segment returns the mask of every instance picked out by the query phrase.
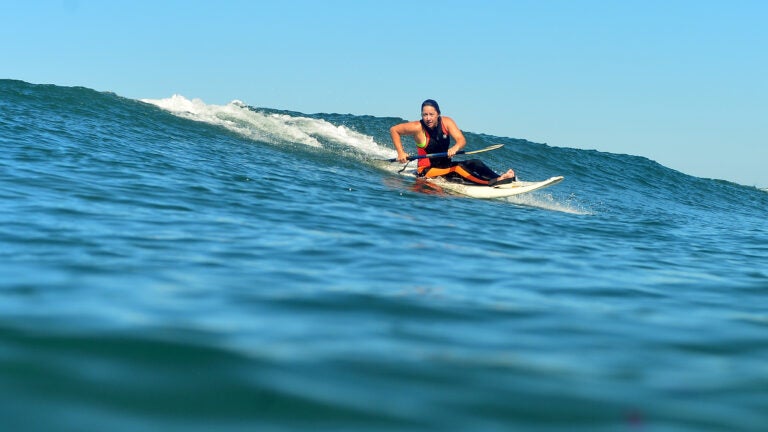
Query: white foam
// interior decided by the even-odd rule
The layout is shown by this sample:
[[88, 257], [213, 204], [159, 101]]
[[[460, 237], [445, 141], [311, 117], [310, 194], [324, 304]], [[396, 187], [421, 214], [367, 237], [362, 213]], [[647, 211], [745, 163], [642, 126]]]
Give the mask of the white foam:
[[391, 148], [387, 148], [377, 144], [372, 137], [352, 130], [345, 126], [337, 126], [325, 120], [284, 114], [266, 113], [251, 110], [243, 101], [235, 100], [226, 105], [205, 104], [201, 99], [189, 99], [177, 94], [165, 99], [142, 99], [143, 102], [150, 103], [181, 117], [224, 127], [229, 130], [251, 139], [277, 144], [287, 142], [305, 145], [312, 147], [322, 147], [321, 140], [335, 143], [356, 149], [363, 153], [377, 157], [391, 157], [394, 152]]
[[565, 200], [555, 198], [551, 193], [538, 191], [530, 193], [517, 195], [505, 198], [508, 201], [520, 205], [573, 214], [584, 215], [591, 215], [595, 213], [577, 202], [573, 196]]

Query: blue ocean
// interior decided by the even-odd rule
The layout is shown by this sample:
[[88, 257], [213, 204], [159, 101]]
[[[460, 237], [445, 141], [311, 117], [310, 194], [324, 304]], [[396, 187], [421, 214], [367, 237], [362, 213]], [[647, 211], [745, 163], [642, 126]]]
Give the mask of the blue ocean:
[[566, 180], [549, 188], [507, 199], [471, 199], [424, 187], [383, 159], [394, 157], [388, 129], [405, 119], [343, 114], [308, 114], [250, 106], [238, 100], [222, 106], [171, 93], [167, 99], [137, 100], [89, 89], [0, 80], [0, 423], [8, 431], [705, 431], [768, 431], [768, 192], [726, 181], [689, 176], [643, 157], [561, 147], [464, 130], [470, 150], [503, 143], [504, 148], [476, 155], [499, 172], [513, 166], [522, 180], [532, 181], [562, 175]]

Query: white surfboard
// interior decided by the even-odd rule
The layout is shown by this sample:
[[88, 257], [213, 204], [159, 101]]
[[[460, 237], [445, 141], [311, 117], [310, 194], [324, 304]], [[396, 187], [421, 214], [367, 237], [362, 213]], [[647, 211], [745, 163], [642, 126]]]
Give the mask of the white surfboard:
[[475, 185], [458, 183], [447, 181], [441, 178], [427, 179], [437, 186], [445, 190], [474, 198], [489, 199], [507, 197], [530, 192], [551, 186], [560, 182], [565, 178], [562, 176], [555, 176], [546, 180], [535, 182], [519, 181], [493, 186]]

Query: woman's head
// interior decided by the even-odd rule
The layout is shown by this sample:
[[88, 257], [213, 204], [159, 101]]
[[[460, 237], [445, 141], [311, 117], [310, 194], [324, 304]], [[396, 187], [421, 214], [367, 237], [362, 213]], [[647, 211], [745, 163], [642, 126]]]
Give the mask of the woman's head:
[[438, 104], [435, 100], [427, 99], [422, 103], [421, 110], [421, 114], [422, 120], [428, 128], [433, 128], [437, 125], [438, 119], [440, 115], [440, 109]]
[[422, 112], [426, 106], [430, 106], [434, 108], [439, 116], [440, 114], [440, 109], [438, 104], [435, 100], [431, 99], [426, 99], [422, 104], [421, 106]]

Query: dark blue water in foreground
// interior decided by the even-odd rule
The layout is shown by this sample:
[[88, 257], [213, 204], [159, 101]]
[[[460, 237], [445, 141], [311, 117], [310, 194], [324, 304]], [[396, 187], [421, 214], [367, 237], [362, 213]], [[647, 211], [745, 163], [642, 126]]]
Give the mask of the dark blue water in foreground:
[[238, 102], [219, 107], [179, 97], [143, 102], [81, 88], [47, 87], [2, 79], [0, 89], [0, 415], [4, 430], [47, 431], [287, 431], [451, 431], [768, 431], [768, 192], [727, 182], [688, 176], [641, 157], [553, 147], [516, 139], [466, 133], [469, 150], [503, 142], [504, 148], [481, 157], [498, 171], [512, 165], [525, 181], [565, 175], [560, 185], [512, 200], [477, 200], [420, 192], [414, 182], [375, 160], [392, 156], [387, 129], [402, 119], [332, 114], [310, 115], [250, 107]]

